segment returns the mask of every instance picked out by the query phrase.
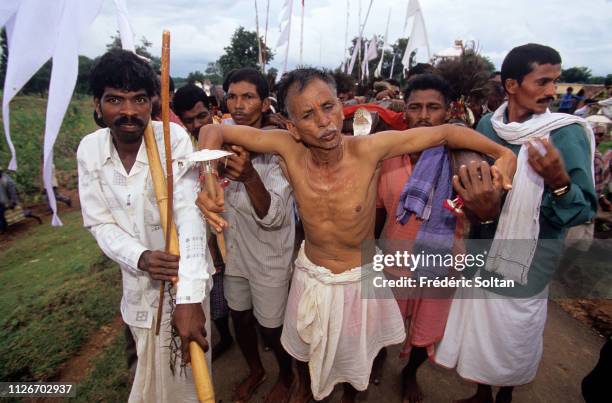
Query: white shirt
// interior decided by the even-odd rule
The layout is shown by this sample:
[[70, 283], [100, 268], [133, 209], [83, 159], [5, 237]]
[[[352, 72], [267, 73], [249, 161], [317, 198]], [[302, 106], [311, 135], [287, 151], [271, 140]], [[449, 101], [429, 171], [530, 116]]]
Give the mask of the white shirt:
[[290, 280], [294, 245], [295, 231], [293, 212], [293, 191], [283, 174], [278, 162], [278, 156], [270, 154], [262, 154], [254, 157], [251, 162], [261, 179], [271, 198], [270, 206], [266, 215], [260, 219], [254, 209], [243, 183], [233, 180], [225, 190], [226, 211], [224, 217], [230, 226], [224, 232], [226, 240], [226, 260], [225, 275], [239, 276], [261, 285], [276, 286], [284, 286]]
[[[113, 144], [109, 128], [104, 128], [85, 136], [80, 143], [77, 153], [80, 199], [84, 225], [92, 234], [103, 252], [110, 258], [118, 263], [122, 271], [123, 287], [121, 311], [124, 320], [128, 325], [150, 328], [157, 308], [160, 283], [136, 267], [142, 253], [147, 250], [164, 250], [165, 241], [160, 222], [160, 215], [153, 187], [144, 140], [141, 145], [134, 164], [128, 174], [125, 169]], [[198, 181], [198, 171], [187, 165], [173, 162], [174, 182], [174, 220], [178, 230], [180, 248], [179, 277], [176, 295], [176, 304], [201, 302], [212, 285], [210, 279], [214, 270], [209, 252], [206, 246], [206, 230], [199, 212], [195, 204]], [[170, 123], [173, 161], [193, 152], [193, 146], [187, 133], [180, 126]], [[165, 154], [162, 123], [152, 122], [156, 140], [164, 171]]]

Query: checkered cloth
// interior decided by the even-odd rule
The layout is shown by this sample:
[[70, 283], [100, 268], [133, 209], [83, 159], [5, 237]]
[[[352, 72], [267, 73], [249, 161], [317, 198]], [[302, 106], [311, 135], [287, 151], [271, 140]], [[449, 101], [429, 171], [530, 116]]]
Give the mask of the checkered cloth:
[[224, 296], [223, 278], [224, 274], [224, 265], [217, 267], [216, 265], [216, 273], [212, 275], [213, 282], [213, 286], [210, 293], [210, 303], [211, 317], [213, 321], [219, 319], [229, 316], [229, 308], [226, 300]]
[[[424, 252], [430, 254], [439, 254], [444, 255], [451, 252], [454, 240], [454, 234], [456, 226], [456, 219], [451, 212], [444, 207], [444, 200], [452, 199], [453, 193], [451, 181], [451, 174], [450, 159], [448, 151], [443, 145], [423, 151], [401, 194], [396, 214], [397, 220], [404, 225], [412, 214], [423, 220], [416, 238], [413, 249], [414, 253]], [[449, 268], [420, 265], [415, 272], [416, 275], [431, 278], [447, 276]]]

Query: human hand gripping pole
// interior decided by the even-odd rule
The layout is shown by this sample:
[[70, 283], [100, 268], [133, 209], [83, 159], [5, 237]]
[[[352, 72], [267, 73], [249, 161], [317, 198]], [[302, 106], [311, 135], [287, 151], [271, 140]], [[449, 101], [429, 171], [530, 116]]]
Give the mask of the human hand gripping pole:
[[[164, 31], [162, 43], [162, 81], [161, 95], [162, 117], [164, 129], [164, 138], [168, 179], [164, 181], [164, 176], [151, 122], [147, 125], [144, 136], [154, 189], [160, 212], [160, 220], [166, 239], [166, 253], [179, 256], [179, 246], [176, 226], [172, 219], [172, 205], [173, 187], [172, 164], [169, 123], [169, 53], [170, 35], [169, 31]], [[203, 337], [189, 337], [190, 329], [186, 329], [187, 333], [185, 336], [185, 329], [179, 329], [183, 358], [191, 361], [192, 368], [197, 395], [200, 402], [215, 402], [214, 392], [210, 375], [206, 362], [203, 349], [207, 347], [204, 329], [194, 329], [197, 334]], [[156, 325], [158, 334], [161, 321], [161, 309], [163, 302], [163, 290], [164, 284], [162, 284]], [[200, 312], [200, 321], [205, 320], [203, 312]], [[191, 321], [191, 317], [187, 317], [187, 321]], [[190, 346], [187, 351], [187, 341]], [[178, 322], [177, 317], [174, 322]], [[202, 347], [198, 343], [203, 343]]]

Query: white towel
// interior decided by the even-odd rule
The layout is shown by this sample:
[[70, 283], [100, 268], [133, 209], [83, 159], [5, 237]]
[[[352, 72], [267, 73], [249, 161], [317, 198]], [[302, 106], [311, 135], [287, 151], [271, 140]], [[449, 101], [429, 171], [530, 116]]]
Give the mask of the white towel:
[[[528, 163], [528, 154], [526, 143], [536, 139], [547, 139], [552, 131], [571, 124], [577, 123], [583, 126], [585, 134], [591, 146], [591, 163], [593, 163], [594, 150], [595, 144], [593, 132], [585, 120], [576, 116], [560, 113], [551, 113], [548, 109], [545, 113], [534, 115], [527, 121], [520, 123], [516, 122], [504, 123], [504, 118], [507, 107], [507, 101], [494, 112], [491, 121], [494, 129], [499, 137], [511, 144], [521, 144], [517, 162], [517, 170], [514, 177], [512, 190], [508, 194], [502, 210], [492, 246], [489, 252], [486, 268], [489, 271], [498, 273], [523, 285], [527, 283], [528, 273], [537, 245], [539, 234], [539, 215], [544, 185], [542, 177], [537, 174]], [[513, 243], [511, 248], [505, 240], [522, 240]]]

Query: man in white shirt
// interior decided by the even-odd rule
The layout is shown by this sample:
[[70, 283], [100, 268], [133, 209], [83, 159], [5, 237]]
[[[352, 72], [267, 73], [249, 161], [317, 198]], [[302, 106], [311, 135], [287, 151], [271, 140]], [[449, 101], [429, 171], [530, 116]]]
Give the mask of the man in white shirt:
[[[224, 280], [224, 293], [230, 309], [237, 341], [249, 367], [250, 374], [235, 390], [233, 401], [247, 402], [265, 378], [265, 371], [258, 352], [256, 324], [260, 324], [260, 332], [265, 344], [273, 350], [279, 366], [279, 379], [267, 397], [267, 402], [285, 401], [292, 381], [292, 359], [281, 345], [280, 340], [290, 280], [295, 235], [292, 191], [280, 168], [277, 155], [248, 153], [243, 147], [234, 146], [233, 150], [237, 155], [228, 159], [227, 166], [219, 173], [232, 180], [224, 192], [227, 201], [225, 215], [230, 227], [225, 232], [227, 250]], [[223, 84], [228, 109], [234, 122], [239, 125], [262, 128], [265, 114], [269, 107], [267, 82], [261, 73], [254, 69], [244, 68], [229, 73]]]
[[[80, 199], [85, 227], [90, 231], [105, 254], [120, 265], [123, 281], [121, 312], [124, 321], [128, 324], [136, 342], [138, 362], [129, 402], [152, 402], [197, 401], [195, 390], [190, 369], [182, 375], [179, 368], [171, 365], [171, 320], [180, 338], [182, 361], [190, 362], [188, 347], [189, 341], [195, 341], [206, 351], [208, 347], [205, 326], [204, 300], [211, 286], [212, 263], [205, 245], [206, 231], [195, 203], [198, 172], [185, 164], [174, 164], [174, 217], [179, 235], [180, 257], [162, 252], [165, 244], [143, 136], [145, 128], [151, 118], [151, 98], [155, 93], [156, 75], [147, 63], [131, 52], [118, 50], [106, 53], [92, 70], [90, 80], [98, 121], [103, 122], [106, 127], [84, 137], [77, 151]], [[172, 292], [177, 305], [171, 313], [170, 296], [166, 291], [160, 335], [155, 336], [155, 327], [160, 281], [177, 281], [178, 285]], [[177, 125], [171, 124], [172, 157], [176, 160], [192, 152], [193, 147], [187, 133]], [[165, 159], [162, 123], [152, 122], [156, 140], [161, 159]]]

